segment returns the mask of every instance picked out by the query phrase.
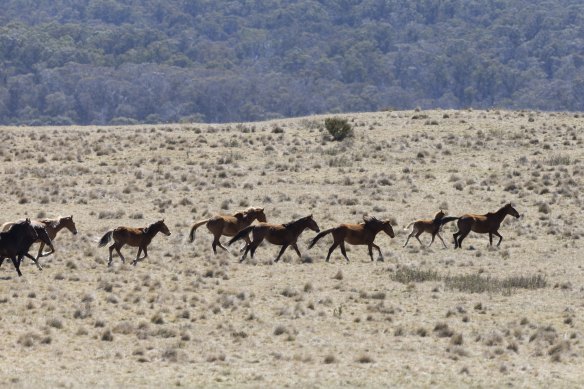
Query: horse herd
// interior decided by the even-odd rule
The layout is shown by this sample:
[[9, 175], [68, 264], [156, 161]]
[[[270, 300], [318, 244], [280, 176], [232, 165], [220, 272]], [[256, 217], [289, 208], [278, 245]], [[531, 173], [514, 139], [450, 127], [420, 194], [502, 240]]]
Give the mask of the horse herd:
[[[290, 245], [300, 258], [302, 256], [296, 242], [304, 230], [308, 229], [318, 232], [307, 248], [311, 248], [324, 236], [331, 234], [333, 238], [326, 260], [328, 262], [333, 251], [339, 246], [344, 258], [349, 261], [344, 243], [355, 245], [367, 245], [370, 258], [373, 262], [373, 248], [379, 252], [379, 259], [384, 259], [381, 250], [374, 242], [376, 235], [382, 231], [392, 238], [396, 236], [389, 220], [382, 220], [369, 216], [363, 217], [363, 222], [355, 224], [342, 224], [321, 232], [312, 214], [284, 224], [268, 224], [263, 208], [252, 207], [231, 215], [219, 215], [198, 221], [192, 225], [189, 235], [190, 242], [194, 242], [196, 229], [204, 224], [213, 235], [212, 248], [216, 255], [218, 246], [227, 251], [219, 240], [221, 236], [231, 237], [227, 245], [243, 239], [246, 244], [241, 248], [242, 256], [239, 262], [243, 262], [248, 254], [253, 258], [255, 251], [264, 239], [273, 244], [282, 246], [274, 262], [277, 262]], [[61, 229], [66, 228], [74, 234], [78, 233], [72, 216], [53, 219], [32, 220], [28, 219], [3, 224], [0, 228], [0, 267], [6, 257], [11, 259], [20, 277], [20, 264], [24, 256], [32, 259], [40, 270], [39, 258], [54, 253], [52, 242]], [[418, 236], [425, 232], [431, 234], [431, 246], [436, 236], [446, 245], [440, 234], [441, 227], [447, 223], [457, 221], [459, 231], [453, 234], [455, 248], [461, 248], [462, 242], [471, 231], [478, 233], [488, 233], [491, 246], [493, 235], [499, 237], [498, 247], [503, 239], [498, 230], [505, 217], [509, 215], [519, 218], [519, 214], [511, 204], [507, 204], [495, 212], [484, 214], [465, 214], [459, 217], [449, 217], [441, 210], [431, 219], [416, 220], [405, 227], [406, 230], [413, 226], [403, 247], [407, 245], [410, 238], [414, 237], [423, 245]], [[114, 249], [124, 263], [125, 259], [120, 250], [124, 246], [138, 247], [138, 254], [131, 264], [135, 265], [148, 256], [147, 247], [156, 235], [160, 232], [168, 236], [172, 234], [162, 219], [144, 228], [118, 227], [105, 233], [98, 243], [98, 247], [105, 247], [110, 241], [108, 266], [112, 265]], [[36, 258], [27, 253], [34, 242], [40, 242], [40, 247]], [[50, 251], [43, 252], [45, 245], [49, 246]], [[257, 220], [258, 224], [251, 224]]]

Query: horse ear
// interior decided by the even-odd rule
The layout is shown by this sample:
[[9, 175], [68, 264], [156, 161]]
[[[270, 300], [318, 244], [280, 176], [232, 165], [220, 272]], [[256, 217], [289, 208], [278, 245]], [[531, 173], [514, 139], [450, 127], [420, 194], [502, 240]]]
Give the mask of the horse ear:
[[163, 223], [164, 223], [164, 218], [160, 221]]
[[70, 215], [70, 219], [73, 220], [73, 215]]

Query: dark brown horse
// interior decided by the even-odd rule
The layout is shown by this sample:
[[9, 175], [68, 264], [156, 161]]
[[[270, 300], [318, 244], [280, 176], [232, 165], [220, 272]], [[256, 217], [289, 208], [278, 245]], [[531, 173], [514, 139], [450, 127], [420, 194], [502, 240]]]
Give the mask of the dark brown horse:
[[443, 244], [444, 248], [448, 248], [440, 234], [440, 230], [443, 225], [447, 223], [459, 219], [456, 217], [445, 217], [445, 212], [441, 210], [435, 215], [434, 219], [423, 219], [414, 221], [407, 225], [404, 230], [410, 229], [408, 228], [413, 224], [413, 228], [411, 232], [408, 236], [406, 241], [403, 247], [407, 247], [406, 246], [412, 236], [416, 238], [419, 241], [420, 245], [424, 246], [419, 237], [422, 233], [426, 232], [431, 234], [432, 238], [430, 243], [428, 247], [431, 246], [434, 241], [436, 234]]
[[461, 248], [461, 244], [465, 237], [472, 231], [478, 233], [488, 233], [490, 245], [492, 245], [493, 235], [500, 237], [497, 246], [499, 246], [503, 238], [498, 232], [500, 226], [506, 215], [511, 215], [518, 219], [520, 216], [510, 203], [504, 206], [494, 213], [488, 213], [483, 215], [469, 214], [465, 214], [459, 218], [457, 223], [459, 231], [453, 234], [455, 244], [455, 248]]
[[296, 243], [300, 234], [307, 228], [308, 228], [318, 233], [320, 230], [312, 215], [284, 224], [275, 224], [261, 223], [247, 227], [242, 230], [231, 239], [227, 244], [230, 245], [238, 240], [246, 238], [252, 232], [252, 241], [246, 246], [240, 262], [244, 261], [248, 251], [253, 259], [255, 251], [259, 245], [264, 239], [273, 244], [283, 246], [275, 260], [277, 263], [288, 246], [292, 246], [300, 258], [301, 254]]
[[328, 234], [332, 233], [334, 241], [329, 249], [326, 261], [328, 262], [333, 251], [339, 246], [342, 254], [348, 262], [349, 260], [347, 256], [344, 243], [346, 242], [352, 245], [367, 245], [370, 258], [373, 262], [372, 248], [378, 249], [379, 255], [379, 259], [384, 259], [379, 246], [373, 243], [377, 234], [382, 230], [393, 239], [395, 235], [393, 229], [389, 220], [382, 221], [374, 217], [363, 216], [364, 223], [355, 224], [342, 224], [336, 227], [323, 231], [316, 236], [309, 245], [309, 249], [313, 247], [319, 239]]
[[[215, 254], [217, 253], [216, 247], [218, 246], [227, 251], [227, 250], [220, 242], [219, 237], [223, 236], [234, 237], [238, 232], [252, 224], [256, 219], [260, 222], [266, 222], [267, 220], [263, 208], [249, 208], [247, 209], [236, 213], [232, 215], [219, 215], [203, 220], [198, 221], [192, 225], [189, 237], [191, 242], [193, 242], [195, 238], [195, 232], [198, 227], [204, 224], [213, 235], [214, 239], [212, 243], [212, 247]], [[250, 241], [247, 235], [244, 239], [246, 240], [246, 244], [249, 245]]]
[[38, 235], [29, 218], [14, 224], [11, 229], [5, 232], [0, 232], [0, 265], [2, 264], [5, 258], [10, 258], [17, 272], [18, 276], [23, 276], [19, 268], [21, 259], [24, 255], [28, 255], [28, 251], [30, 247], [37, 239]]
[[[136, 265], [138, 261], [143, 260], [148, 256], [147, 247], [159, 231], [168, 236], [171, 234], [163, 219], [152, 224], [147, 227], [143, 228], [118, 227], [107, 232], [100, 240], [97, 247], [104, 247], [112, 238], [114, 242], [109, 248], [109, 259], [108, 266], [111, 266], [113, 250], [115, 249], [124, 264], [125, 263], [125, 259], [119, 250], [126, 244], [132, 247], [138, 247], [138, 251], [136, 259], [131, 264]], [[140, 258], [141, 251], [144, 251], [144, 256]]]

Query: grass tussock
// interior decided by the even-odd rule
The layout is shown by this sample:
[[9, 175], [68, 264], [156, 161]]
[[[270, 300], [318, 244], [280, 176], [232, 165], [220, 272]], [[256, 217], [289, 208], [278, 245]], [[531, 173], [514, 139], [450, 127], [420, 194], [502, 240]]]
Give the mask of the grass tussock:
[[401, 267], [391, 275], [391, 280], [405, 284], [417, 283], [429, 281], [443, 281], [446, 288], [448, 289], [471, 293], [509, 293], [514, 289], [526, 289], [533, 290], [547, 287], [547, 282], [545, 277], [541, 275], [515, 276], [510, 276], [502, 279], [478, 274], [458, 275], [450, 276], [452, 275], [442, 276], [437, 271], [408, 267]]

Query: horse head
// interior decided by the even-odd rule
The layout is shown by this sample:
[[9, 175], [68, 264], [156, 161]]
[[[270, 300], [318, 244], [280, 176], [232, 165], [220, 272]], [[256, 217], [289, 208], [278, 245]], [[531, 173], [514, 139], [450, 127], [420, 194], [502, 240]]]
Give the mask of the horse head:
[[248, 213], [253, 215], [255, 219], [256, 219], [260, 222], [267, 222], [267, 219], [264, 212], [264, 208], [258, 208], [260, 207], [256, 208], [252, 208], [248, 209]]
[[167, 236], [170, 236], [171, 234], [170, 230], [168, 228], [164, 222], [164, 219], [161, 220], [156, 223], [159, 224], [160, 227], [159, 230], [161, 232]]
[[77, 234], [77, 231], [75, 223], [73, 220], [73, 215], [72, 215], [65, 217], [61, 218], [61, 221], [68, 230], [75, 235]]
[[382, 230], [389, 236], [392, 238], [396, 237], [395, 236], [395, 234], [391, 225], [391, 224], [390, 220], [386, 220], [382, 222], [383, 226]]
[[319, 231], [320, 233], [320, 229], [318, 226], [316, 222], [313, 218], [313, 215], [311, 214], [305, 218], [307, 222], [307, 224], [306, 226], [310, 229], [318, 233]]
[[514, 218], [519, 218], [520, 216], [520, 215], [517, 210], [513, 207], [511, 203], [509, 203], [505, 205], [506, 213], [510, 215], [516, 217]]

